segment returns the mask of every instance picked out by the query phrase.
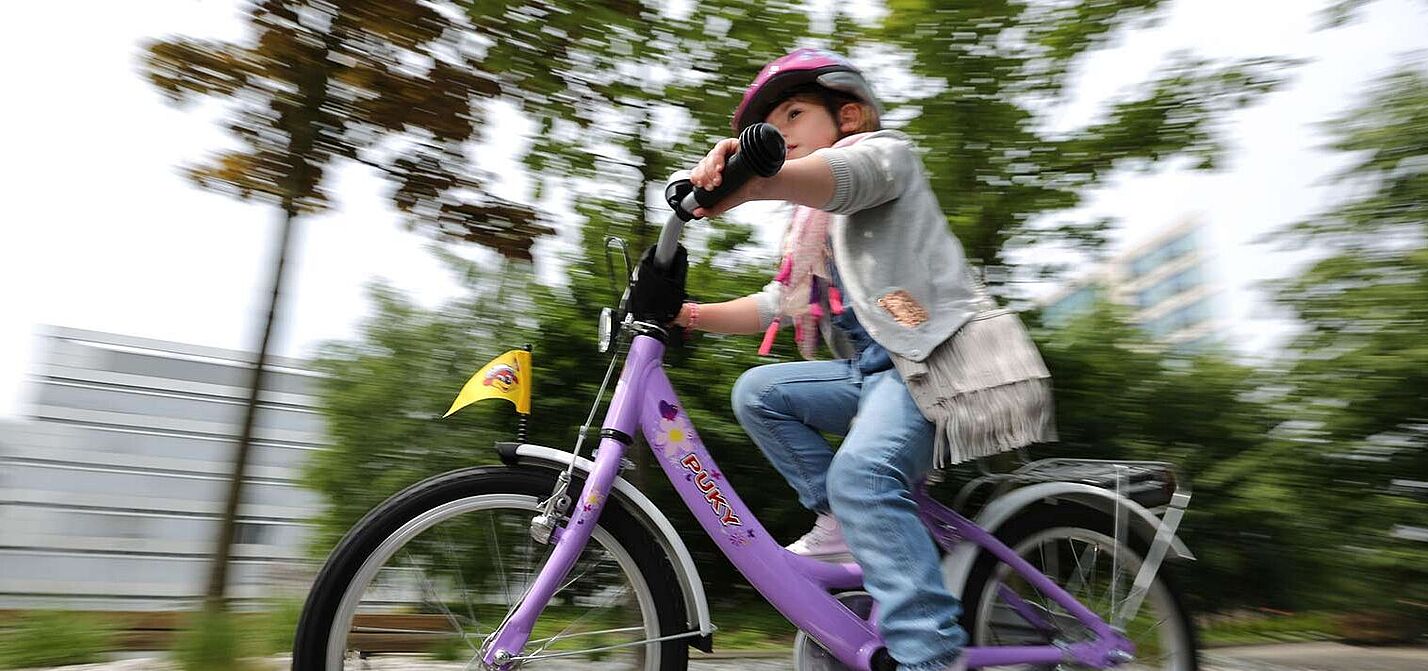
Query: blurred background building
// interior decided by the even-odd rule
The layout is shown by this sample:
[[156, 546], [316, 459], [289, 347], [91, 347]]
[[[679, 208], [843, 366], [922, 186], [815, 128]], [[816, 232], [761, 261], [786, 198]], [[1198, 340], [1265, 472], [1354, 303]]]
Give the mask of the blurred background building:
[[1141, 326], [1153, 340], [1177, 349], [1190, 350], [1206, 347], [1218, 341], [1225, 333], [1218, 302], [1219, 289], [1211, 280], [1202, 224], [1194, 218], [1187, 218], [1117, 256], [1051, 295], [1042, 305], [1045, 322], [1056, 327], [1087, 311], [1099, 300], [1104, 299], [1129, 309], [1133, 321]]
[[[0, 422], [0, 566], [0, 609], [39, 607], [108, 610], [169, 610], [193, 605], [203, 594], [247, 395], [252, 356], [241, 352], [50, 326], [43, 331], [40, 360], [30, 383], [28, 412], [23, 420]], [[254, 602], [303, 583], [302, 554], [308, 532], [301, 520], [320, 504], [317, 495], [300, 487], [297, 476], [310, 452], [323, 446], [323, 422], [314, 407], [314, 376], [299, 361], [276, 359], [262, 395], [230, 578], [230, 593], [238, 602]]]

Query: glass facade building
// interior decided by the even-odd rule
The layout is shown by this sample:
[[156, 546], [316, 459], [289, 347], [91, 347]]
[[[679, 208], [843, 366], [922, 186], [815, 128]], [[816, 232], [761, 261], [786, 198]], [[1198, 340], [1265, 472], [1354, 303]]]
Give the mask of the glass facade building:
[[1218, 335], [1216, 292], [1206, 269], [1208, 258], [1203, 249], [1201, 228], [1191, 220], [1172, 227], [1144, 243], [1114, 258], [1095, 272], [1055, 293], [1042, 307], [1045, 322], [1054, 326], [1062, 324], [1089, 309], [1100, 298], [1125, 306], [1153, 340], [1180, 349], [1195, 349], [1213, 345]]
[[[28, 417], [18, 422], [0, 422], [0, 609], [45, 607], [111, 610], [164, 610], [190, 607], [204, 592], [238, 434], [246, 405], [251, 354], [74, 329], [51, 328], [42, 333], [42, 355], [29, 387]], [[308, 456], [324, 445], [323, 423], [314, 403], [315, 376], [300, 361], [275, 360], [263, 390], [237, 530], [229, 594], [240, 601], [258, 601], [301, 586], [311, 569], [304, 556], [309, 532], [304, 520], [321, 505], [317, 496], [298, 485], [299, 474]]]

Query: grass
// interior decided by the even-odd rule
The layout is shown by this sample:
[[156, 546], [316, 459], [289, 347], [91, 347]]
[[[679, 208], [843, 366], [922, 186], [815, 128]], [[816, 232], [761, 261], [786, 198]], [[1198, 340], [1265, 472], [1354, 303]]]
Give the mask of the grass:
[[[301, 603], [275, 602], [264, 614], [229, 614], [214, 620], [195, 612], [175, 641], [174, 657], [185, 670], [249, 669], [248, 661], [288, 649]], [[116, 631], [97, 618], [82, 613], [37, 611], [22, 614], [0, 625], [0, 669], [53, 666], [103, 661], [103, 653], [116, 648]], [[1341, 638], [1343, 633], [1338, 612], [1283, 613], [1268, 611], [1245, 611], [1204, 617], [1200, 624], [1200, 643], [1205, 647], [1264, 644]], [[791, 649], [796, 629], [767, 603], [757, 597], [718, 601], [712, 604], [712, 619], [719, 629], [715, 636], [716, 652], [785, 652]], [[580, 618], [585, 609], [553, 605], [541, 617], [532, 638], [554, 635], [573, 623], [576, 631], [618, 626], [621, 615], [609, 612]], [[457, 638], [444, 639], [431, 652], [439, 658], [463, 658], [468, 647]], [[504, 611], [480, 609], [475, 614], [481, 621], [499, 620]]]
[[[786, 651], [791, 649], [796, 629], [763, 599], [752, 598], [711, 603], [711, 619], [720, 629], [714, 634], [715, 650], [721, 652], [744, 651]], [[584, 613], [583, 609], [554, 605], [544, 610], [530, 638], [537, 639], [558, 633]], [[575, 630], [604, 628], [617, 626], [622, 623], [616, 613], [601, 613], [594, 617], [587, 616], [578, 623]], [[499, 621], [502, 612], [486, 612], [478, 607], [476, 615], [482, 622], [492, 620]], [[432, 651], [438, 655], [444, 652], [439, 649]], [[624, 639], [617, 637], [610, 642]]]
[[20, 614], [0, 627], [0, 668], [6, 669], [88, 663], [103, 661], [103, 654], [114, 647], [115, 631], [95, 616], [82, 613], [51, 611], [32, 611]]
[[256, 615], [256, 621], [250, 624], [248, 648], [250, 654], [266, 656], [291, 650], [296, 629], [302, 610], [303, 600], [295, 598], [272, 600], [262, 612]]
[[786, 651], [791, 649], [796, 631], [795, 627], [791, 624], [769, 604], [760, 598], [711, 604], [711, 620], [720, 629], [714, 634], [715, 650], [720, 652], [743, 651]]
[[172, 651], [173, 657], [183, 671], [245, 671], [251, 667], [244, 659], [241, 629], [235, 615], [229, 612], [211, 613], [200, 611], [191, 614], [183, 629], [177, 633]]
[[[1273, 612], [1246, 612], [1206, 618], [1199, 630], [1201, 646], [1210, 647], [1337, 639], [1342, 637], [1336, 612], [1277, 613]], [[719, 629], [715, 636], [716, 650], [721, 652], [744, 651], [775, 651], [791, 649], [796, 629], [768, 604], [761, 599], [713, 604], [712, 619]]]
[[296, 625], [301, 613], [302, 601], [294, 599], [271, 601], [262, 612], [212, 614], [201, 611], [190, 613], [184, 623], [183, 628], [176, 632], [171, 652], [180, 667], [186, 671], [247, 671], [258, 667], [255, 660], [291, 650]]
[[1251, 612], [1206, 618], [1199, 629], [1201, 646], [1210, 647], [1337, 639], [1341, 637], [1334, 613], [1318, 612], [1292, 613], [1269, 613]]

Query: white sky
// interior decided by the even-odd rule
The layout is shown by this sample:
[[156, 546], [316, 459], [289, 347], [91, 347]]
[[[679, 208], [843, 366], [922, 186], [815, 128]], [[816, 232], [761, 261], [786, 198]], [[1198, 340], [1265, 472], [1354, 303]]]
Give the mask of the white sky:
[[[23, 380], [32, 369], [38, 326], [53, 324], [236, 349], [250, 348], [263, 306], [277, 213], [270, 207], [247, 205], [187, 185], [176, 169], [227, 143], [212, 110], [188, 111], [171, 108], [137, 73], [141, 39], [176, 34], [233, 39], [242, 31], [235, 0], [149, 0], [133, 3], [23, 3], [0, 24], [0, 54], [13, 95], [0, 109], [5, 160], [0, 164], [0, 418], [22, 414]], [[1199, 214], [1206, 222], [1231, 320], [1264, 313], [1248, 286], [1286, 272], [1286, 260], [1248, 242], [1332, 202], [1320, 184], [1343, 160], [1315, 148], [1323, 141], [1312, 125], [1350, 106], [1372, 77], [1392, 67], [1400, 54], [1428, 47], [1428, 5], [1420, 0], [1381, 0], [1355, 25], [1331, 31], [1312, 31], [1317, 3], [1300, 0], [1179, 0], [1160, 27], [1134, 34], [1084, 63], [1072, 103], [1057, 124], [1082, 123], [1096, 113], [1098, 102], [1145, 78], [1170, 50], [1191, 49], [1213, 58], [1276, 55], [1311, 58], [1291, 87], [1230, 118], [1229, 130], [1234, 146], [1228, 171], [1208, 176], [1174, 173], [1126, 178], [1094, 194], [1084, 213], [1119, 215], [1128, 225], [1116, 235], [1117, 248], [1140, 241], [1188, 215]], [[340, 207], [301, 224], [276, 354], [302, 357], [323, 340], [350, 336], [366, 308], [362, 285], [381, 276], [433, 306], [457, 290], [425, 248], [424, 237], [403, 231], [385, 201], [386, 186], [362, 169], [343, 169], [331, 185]], [[1282, 328], [1271, 321], [1246, 321], [1236, 327], [1237, 343], [1246, 352], [1267, 352]], [[493, 134], [512, 139], [531, 131], [520, 120], [505, 112], [493, 120]], [[519, 196], [528, 185], [516, 176], [496, 188], [501, 194]], [[505, 139], [489, 151], [510, 156], [518, 144]]]

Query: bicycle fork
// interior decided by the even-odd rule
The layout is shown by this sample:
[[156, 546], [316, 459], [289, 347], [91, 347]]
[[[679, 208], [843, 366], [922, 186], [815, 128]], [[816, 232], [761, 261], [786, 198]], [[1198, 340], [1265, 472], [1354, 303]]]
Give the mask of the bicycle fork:
[[563, 583], [589, 541], [620, 469], [625, 445], [613, 436], [604, 436], [592, 469], [565, 525], [557, 527], [563, 509], [571, 505], [564, 488], [568, 479], [564, 477], [557, 481], [559, 485], [542, 507], [542, 513], [532, 520], [531, 534], [540, 542], [543, 536], [552, 546], [551, 553], [537, 576], [502, 623], [483, 644], [482, 660], [488, 668], [503, 668], [517, 660], [527, 643], [538, 617]]

